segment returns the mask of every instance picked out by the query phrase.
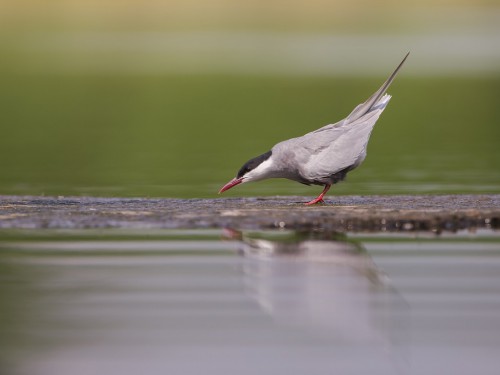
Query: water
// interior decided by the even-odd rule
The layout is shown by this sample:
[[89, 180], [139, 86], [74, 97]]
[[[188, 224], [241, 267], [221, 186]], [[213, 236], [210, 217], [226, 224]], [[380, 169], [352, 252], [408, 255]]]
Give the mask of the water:
[[[365, 163], [330, 192], [334, 194], [500, 193], [500, 106], [499, 7], [492, 2], [450, 1], [443, 5], [428, 1], [417, 4], [293, 1], [285, 7], [265, 1], [237, 2], [227, 0], [150, 2], [129, 1], [118, 6], [111, 1], [6, 2], [0, 12], [0, 109], [2, 115], [0, 145], [0, 194], [212, 198], [247, 159], [265, 152], [276, 143], [339, 120], [376, 90], [409, 49], [412, 55], [389, 91], [394, 96], [374, 130]], [[316, 233], [211, 231], [105, 231], [0, 231], [0, 371], [1, 375], [118, 374], [376, 374], [498, 374], [500, 337], [500, 243], [497, 232], [465, 233], [447, 237], [370, 235], [329, 236]], [[315, 195], [319, 189], [279, 180], [241, 186], [228, 192], [227, 196]]]
[[326, 373], [415, 374], [497, 374], [499, 366], [500, 332], [500, 242], [497, 232], [462, 233], [437, 237], [429, 235], [350, 234], [343, 236], [321, 233], [210, 231], [140, 231], [42, 231], [2, 232], [0, 244], [0, 364], [3, 374], [15, 375], [92, 374], [205, 374], [209, 373], [262, 374], [322, 374]]

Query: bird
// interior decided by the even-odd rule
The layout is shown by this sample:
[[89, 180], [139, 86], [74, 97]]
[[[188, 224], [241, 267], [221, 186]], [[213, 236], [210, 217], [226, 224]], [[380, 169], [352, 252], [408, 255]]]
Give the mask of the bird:
[[358, 105], [347, 117], [336, 123], [327, 125], [299, 137], [293, 138], [277, 143], [271, 150], [249, 160], [238, 171], [236, 177], [232, 179], [219, 190], [220, 194], [240, 184], [274, 178], [284, 178], [308, 185], [317, 185], [324, 186], [323, 190], [318, 197], [304, 204], [310, 205], [325, 203], [323, 199], [331, 186], [344, 180], [347, 174], [359, 166], [365, 160], [367, 153], [367, 145], [373, 128], [379, 117], [386, 107], [392, 97], [386, 92], [408, 57], [409, 51], [394, 71], [376, 92], [363, 103]]

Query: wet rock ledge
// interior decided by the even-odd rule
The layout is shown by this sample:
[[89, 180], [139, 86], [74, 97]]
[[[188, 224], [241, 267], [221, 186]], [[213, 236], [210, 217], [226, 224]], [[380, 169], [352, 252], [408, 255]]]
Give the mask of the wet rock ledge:
[[500, 229], [500, 195], [490, 195], [340, 196], [330, 198], [326, 204], [309, 207], [302, 205], [308, 198], [294, 196], [250, 198], [186, 199], [170, 199], [66, 197], [0, 196], [0, 228], [53, 228], [70, 229], [93, 228], [142, 228], [146, 229], [165, 228], [215, 228], [228, 227], [238, 229], [259, 229], [282, 228], [301, 230], [324, 230], [341, 232], [354, 231], [430, 231], [437, 232], [484, 228]]

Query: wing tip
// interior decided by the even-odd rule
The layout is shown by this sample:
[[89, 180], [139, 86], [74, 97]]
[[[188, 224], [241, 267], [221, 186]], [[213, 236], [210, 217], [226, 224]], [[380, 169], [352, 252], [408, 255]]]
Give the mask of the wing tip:
[[375, 110], [384, 110], [387, 105], [392, 97], [391, 95], [386, 93], [381, 97], [377, 103], [373, 106], [372, 107], [368, 113], [369, 113]]

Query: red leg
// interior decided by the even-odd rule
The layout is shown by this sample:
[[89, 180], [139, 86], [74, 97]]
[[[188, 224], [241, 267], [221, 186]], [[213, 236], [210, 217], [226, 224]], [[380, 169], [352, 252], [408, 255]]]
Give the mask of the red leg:
[[319, 203], [324, 203], [323, 198], [326, 193], [327, 193], [331, 186], [330, 184], [326, 184], [321, 194], [316, 198], [309, 202], [305, 203], [305, 205], [311, 205]]

